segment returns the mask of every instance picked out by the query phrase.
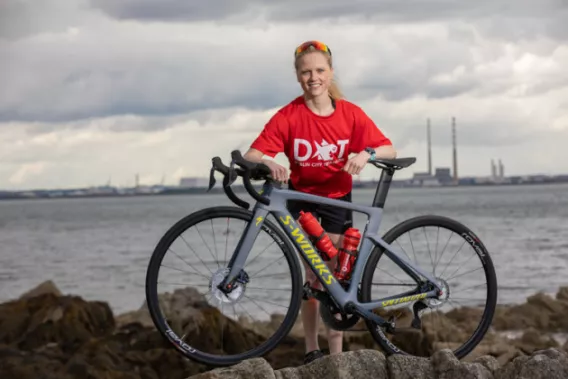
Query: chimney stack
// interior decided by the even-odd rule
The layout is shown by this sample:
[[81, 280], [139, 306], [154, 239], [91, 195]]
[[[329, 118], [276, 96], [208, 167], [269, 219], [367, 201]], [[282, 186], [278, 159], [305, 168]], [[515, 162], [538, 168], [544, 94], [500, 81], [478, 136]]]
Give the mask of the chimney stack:
[[431, 145], [431, 133], [430, 120], [428, 117], [427, 122], [427, 142], [428, 162], [428, 173], [431, 177], [432, 173], [432, 164]]
[[456, 136], [455, 117], [452, 117], [452, 134], [453, 154], [453, 176], [454, 184], [457, 185], [458, 183], [458, 177], [457, 156]]

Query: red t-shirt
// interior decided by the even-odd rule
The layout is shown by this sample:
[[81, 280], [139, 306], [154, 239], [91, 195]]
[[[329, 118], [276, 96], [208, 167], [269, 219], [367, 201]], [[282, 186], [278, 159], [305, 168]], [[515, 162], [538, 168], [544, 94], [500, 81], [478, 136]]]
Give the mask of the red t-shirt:
[[352, 175], [342, 170], [350, 153], [359, 153], [367, 147], [375, 148], [382, 145], [391, 145], [391, 141], [383, 134], [361, 108], [345, 100], [336, 100], [336, 110], [329, 116], [320, 116], [312, 112], [306, 105], [303, 97], [299, 96], [281, 109], [270, 119], [251, 147], [260, 151], [267, 156], [273, 157], [279, 153], [285, 153], [290, 163], [290, 181], [296, 190], [333, 198], [340, 198], [352, 190]]

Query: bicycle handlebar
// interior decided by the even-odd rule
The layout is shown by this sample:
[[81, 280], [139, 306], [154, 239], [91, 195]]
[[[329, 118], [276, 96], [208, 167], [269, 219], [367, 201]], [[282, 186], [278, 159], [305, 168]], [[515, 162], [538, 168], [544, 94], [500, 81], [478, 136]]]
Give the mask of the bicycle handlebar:
[[[232, 161], [230, 167], [225, 166], [219, 157], [212, 158], [212, 166], [210, 176], [210, 182], [208, 192], [215, 185], [214, 171], [218, 171], [224, 175], [223, 188], [230, 200], [237, 205], [246, 209], [250, 207], [249, 203], [237, 197], [230, 186], [236, 180], [237, 176], [242, 176], [244, 186], [248, 193], [256, 200], [266, 205], [270, 203], [269, 199], [259, 194], [252, 185], [251, 180], [271, 180], [271, 170], [265, 164], [252, 162], [245, 159], [239, 150], [235, 150], [231, 152]], [[238, 165], [241, 169], [233, 168], [233, 164]]]

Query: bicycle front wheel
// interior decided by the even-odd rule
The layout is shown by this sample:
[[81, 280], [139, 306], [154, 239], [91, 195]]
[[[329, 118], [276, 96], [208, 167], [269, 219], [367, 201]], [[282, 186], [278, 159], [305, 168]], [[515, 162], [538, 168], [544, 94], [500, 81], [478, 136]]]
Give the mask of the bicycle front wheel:
[[[241, 272], [243, 280], [235, 285], [232, 292], [226, 295], [216, 288], [228, 272], [228, 264], [248, 223], [252, 222], [253, 212], [235, 207], [213, 207], [196, 212], [180, 220], [162, 237], [154, 251], [148, 267], [146, 281], [146, 293], [147, 305], [152, 319], [159, 332], [183, 355], [195, 361], [213, 366], [233, 365], [243, 360], [268, 354], [288, 334], [298, 315], [302, 293], [301, 269], [294, 248], [280, 229], [270, 220], [265, 219], [263, 224]], [[158, 284], [171, 286], [171, 292], [158, 289]]]
[[[492, 260], [485, 246], [471, 230], [457, 221], [444, 217], [427, 215], [409, 219], [395, 226], [382, 238], [399, 252], [400, 256], [431, 275], [441, 285], [443, 293], [436, 299], [426, 299], [394, 305], [374, 311], [381, 316], [395, 322], [395, 331], [390, 333], [367, 320], [367, 326], [374, 339], [387, 354], [402, 354], [420, 356], [429, 356], [435, 351], [446, 348], [452, 350], [455, 356], [460, 359], [470, 353], [482, 340], [492, 322], [497, 300], [497, 280]], [[383, 247], [376, 247], [367, 262], [362, 281], [361, 295], [364, 302], [392, 296], [401, 297], [403, 293], [417, 289], [419, 285], [396, 264], [385, 255]]]

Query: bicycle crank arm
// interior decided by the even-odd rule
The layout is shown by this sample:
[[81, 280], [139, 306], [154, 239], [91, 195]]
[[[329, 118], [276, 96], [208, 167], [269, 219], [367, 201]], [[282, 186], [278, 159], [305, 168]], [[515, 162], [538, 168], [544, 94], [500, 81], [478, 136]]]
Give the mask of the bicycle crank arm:
[[319, 301], [327, 303], [329, 299], [329, 295], [327, 292], [323, 291], [310, 287], [308, 283], [306, 283], [303, 287], [303, 298], [304, 300], [308, 300], [310, 298], [314, 298]]

